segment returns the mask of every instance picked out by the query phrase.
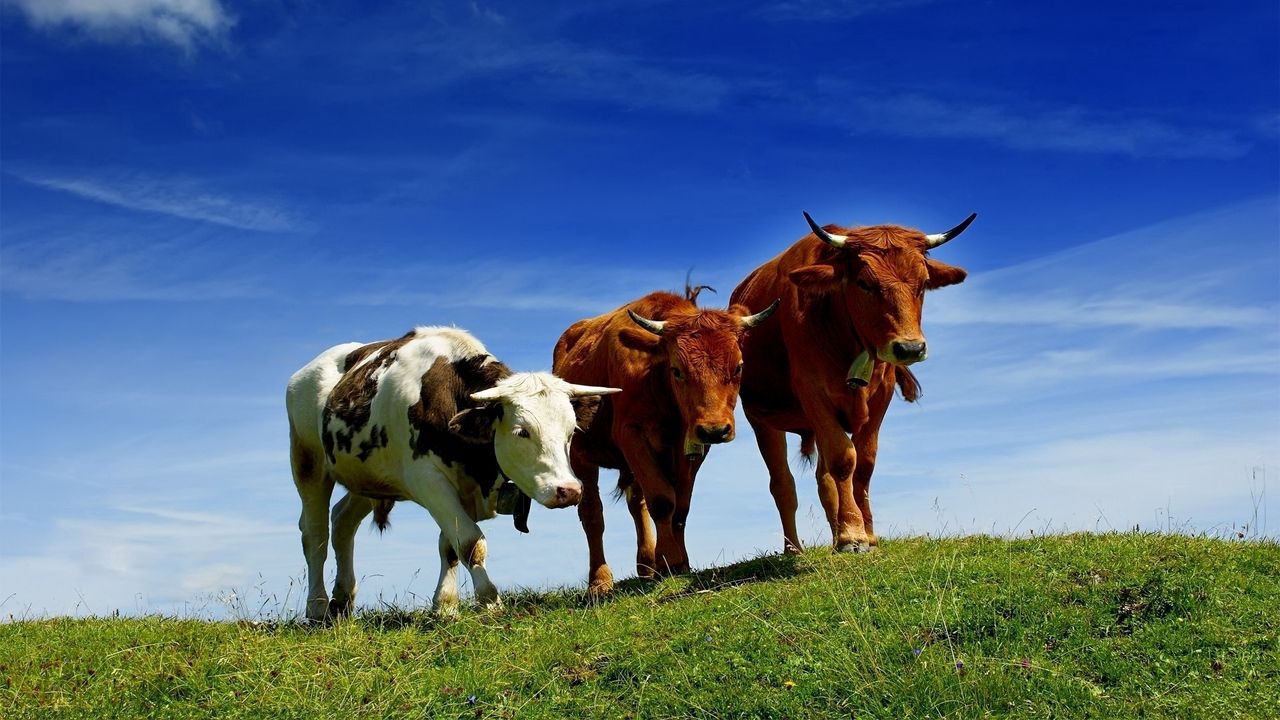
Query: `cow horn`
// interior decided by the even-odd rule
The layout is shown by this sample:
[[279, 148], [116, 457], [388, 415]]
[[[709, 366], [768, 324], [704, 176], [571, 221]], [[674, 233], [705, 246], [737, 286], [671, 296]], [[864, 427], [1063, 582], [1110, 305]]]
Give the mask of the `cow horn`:
[[664, 331], [666, 322], [664, 321], [656, 321], [645, 318], [628, 309], [628, 314], [634, 322], [643, 328], [656, 335], [662, 335]]
[[501, 399], [502, 395], [502, 390], [495, 386], [469, 395], [471, 399], [478, 402], [488, 402]]
[[962, 233], [972, 222], [976, 217], [976, 213], [972, 213], [964, 221], [947, 232], [935, 234], [926, 235], [929, 248], [935, 248], [947, 242]]
[[743, 328], [749, 329], [758, 325], [771, 316], [776, 310], [780, 303], [780, 299], [776, 299], [772, 304], [762, 311], [753, 315], [744, 316], [740, 318], [740, 322]]
[[806, 210], [803, 214], [813, 233], [827, 244], [833, 247], [840, 249], [845, 248], [849, 240], [849, 236], [831, 234], [826, 231], [814, 221]]
[[621, 392], [623, 391], [619, 388], [570, 384], [569, 393], [571, 397], [594, 396], [600, 396], [609, 395]]

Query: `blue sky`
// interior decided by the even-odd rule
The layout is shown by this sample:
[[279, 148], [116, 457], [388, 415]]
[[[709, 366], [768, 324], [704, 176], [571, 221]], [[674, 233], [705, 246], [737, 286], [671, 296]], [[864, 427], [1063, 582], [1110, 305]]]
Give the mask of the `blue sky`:
[[[920, 370], [925, 399], [890, 411], [872, 491], [880, 530], [896, 533], [1176, 527], [1214, 533], [1241, 526], [1273, 535], [1280, 435], [1280, 13], [1274, 2], [1036, 3], [901, 0], [690, 3], [376, 3], [263, 0], [1, 0], [0, 48], [0, 613], [232, 612], [265, 599], [294, 608], [303, 568], [287, 461], [283, 384], [294, 369], [334, 343], [396, 336], [415, 324], [453, 323], [472, 331], [514, 368], [547, 369], [556, 337], [573, 321], [692, 277], [720, 289], [720, 304], [741, 277], [804, 234], [803, 208], [825, 223], [897, 222], [939, 232], [976, 210], [980, 219], [938, 257], [970, 269], [968, 282], [930, 295], [924, 316], [932, 357]], [[688, 533], [693, 564], [707, 566], [782, 547], [764, 470], [744, 422], [738, 440], [713, 452], [699, 479]], [[585, 543], [573, 512], [538, 511], [525, 538], [501, 521], [489, 523], [492, 575], [501, 587], [578, 585], [586, 571]], [[361, 532], [357, 564], [363, 599], [428, 597], [436, 570], [435, 535], [427, 513], [402, 504], [386, 537]], [[632, 540], [624, 507], [608, 507], [606, 546], [618, 574], [627, 574]], [[802, 536], [827, 541], [811, 477], [798, 466]]]

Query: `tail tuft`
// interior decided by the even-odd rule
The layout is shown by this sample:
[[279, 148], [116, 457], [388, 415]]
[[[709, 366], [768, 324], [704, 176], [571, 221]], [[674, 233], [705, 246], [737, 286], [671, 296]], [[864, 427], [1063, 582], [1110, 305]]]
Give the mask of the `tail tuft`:
[[800, 446], [799, 450], [802, 460], [808, 465], [812, 466], [815, 462], [816, 446], [813, 433], [802, 433], [800, 436]]
[[634, 484], [634, 475], [628, 471], [620, 471], [617, 485], [613, 490], [611, 494], [615, 502], [623, 499], [628, 498], [630, 490]]
[[380, 534], [383, 533], [390, 527], [389, 519], [389, 515], [396, 501], [384, 499], [375, 501], [373, 516], [373, 521]]

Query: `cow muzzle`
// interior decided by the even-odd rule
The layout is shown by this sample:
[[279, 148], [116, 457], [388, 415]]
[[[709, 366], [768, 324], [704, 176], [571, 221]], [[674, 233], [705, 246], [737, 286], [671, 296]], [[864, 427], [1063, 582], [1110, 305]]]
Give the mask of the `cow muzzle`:
[[700, 442], [706, 444], [715, 444], [728, 442], [734, 439], [735, 433], [733, 423], [724, 423], [722, 424], [699, 424], [695, 426], [695, 435]]
[[922, 361], [927, 358], [927, 345], [924, 338], [916, 339], [895, 340], [890, 345], [887, 353], [882, 350], [879, 354], [882, 360], [899, 365], [908, 365]]
[[575, 483], [571, 485], [561, 485], [556, 487], [554, 494], [547, 501], [543, 503], [546, 507], [554, 509], [573, 506], [578, 504], [581, 498], [582, 491], [582, 487], [580, 483]]

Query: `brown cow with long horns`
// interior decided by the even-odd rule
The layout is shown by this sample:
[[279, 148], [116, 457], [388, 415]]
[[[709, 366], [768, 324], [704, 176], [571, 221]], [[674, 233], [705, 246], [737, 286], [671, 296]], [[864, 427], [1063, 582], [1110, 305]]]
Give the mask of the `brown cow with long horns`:
[[963, 232], [977, 214], [945, 233], [927, 234], [892, 224], [855, 228], [820, 227], [805, 213], [812, 232], [751, 273], [735, 288], [730, 302], [753, 306], [780, 297], [779, 320], [747, 336], [742, 347], [746, 371], [741, 390], [744, 409], [770, 474], [770, 489], [782, 520], [786, 552], [798, 552], [801, 547], [794, 520], [797, 507], [794, 479], [788, 467], [785, 433], [800, 434], [803, 454], [811, 455], [816, 442], [818, 492], [838, 551], [864, 551], [876, 544], [868, 489], [875, 462], [879, 428], [897, 385], [907, 401], [915, 401], [920, 389], [907, 366], [926, 359], [927, 348], [920, 324], [925, 291], [963, 282], [967, 271], [932, 259], [927, 253]]
[[578, 510], [590, 550], [589, 592], [596, 596], [612, 589], [613, 579], [603, 552], [604, 519], [598, 480], [599, 467], [620, 469], [618, 489], [625, 497], [637, 530], [637, 574], [642, 577], [689, 570], [684, 534], [694, 482], [709, 445], [731, 441], [735, 437], [734, 410], [742, 374], [741, 339], [773, 313], [779, 303], [772, 298], [759, 304], [764, 310], [753, 315], [744, 304], [722, 310], [697, 308], [696, 300], [701, 288], [686, 287], [685, 296], [658, 291], [603, 315], [574, 323], [560, 338], [554, 352], [554, 373], [570, 382], [583, 383], [588, 378], [604, 378], [624, 392], [603, 399], [592, 421], [573, 439], [570, 458], [574, 472], [584, 485]]

